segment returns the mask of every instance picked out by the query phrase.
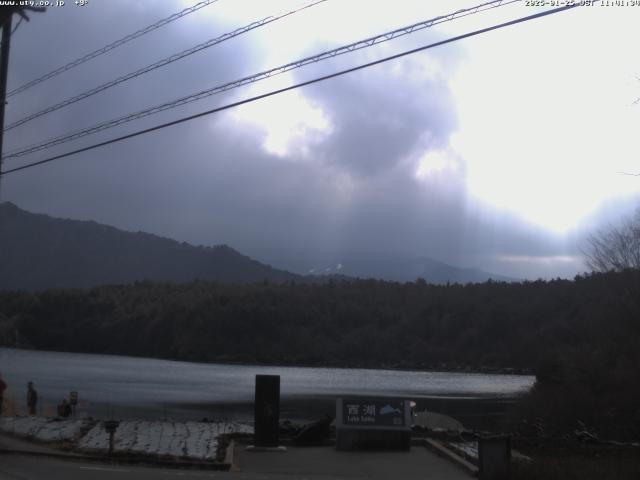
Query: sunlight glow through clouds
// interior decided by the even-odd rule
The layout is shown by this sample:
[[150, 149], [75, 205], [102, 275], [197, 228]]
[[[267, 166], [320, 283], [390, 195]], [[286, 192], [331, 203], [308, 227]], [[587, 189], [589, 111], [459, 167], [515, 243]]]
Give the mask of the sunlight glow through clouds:
[[[471, 197], [557, 234], [567, 234], [576, 228], [610, 199], [640, 192], [640, 184], [616, 172], [638, 172], [640, 105], [630, 106], [640, 92], [636, 76], [640, 71], [633, 41], [639, 8], [579, 8], [456, 43], [464, 53], [449, 85], [456, 103], [458, 128], [450, 138], [450, 145], [434, 151], [416, 151], [412, 156], [412, 174], [418, 182], [441, 172], [451, 172], [464, 179]], [[250, 34], [261, 53], [261, 67], [269, 67], [318, 51], [480, 2], [441, 2], [406, 1], [391, 5], [387, 2], [355, 1], [327, 2]], [[311, 158], [313, 147], [331, 135], [331, 113], [308, 101], [303, 90], [243, 106], [231, 114], [236, 120], [252, 125], [264, 134], [263, 149], [281, 158]], [[425, 77], [445, 77], [451, 74], [432, 53], [424, 52], [408, 59], [389, 63], [384, 68], [395, 84], [417, 89]], [[286, 0], [275, 5], [271, 2], [223, 2], [206, 13], [237, 25], [304, 4], [304, 0]], [[438, 39], [539, 11], [519, 3], [435, 27]], [[395, 41], [362, 51], [363, 58], [398, 49]], [[276, 87], [293, 81], [287, 73], [276, 80]]]
[[[468, 189], [472, 195], [495, 206], [515, 212], [525, 219], [557, 233], [565, 233], [574, 228], [608, 198], [640, 191], [638, 182], [632, 182], [615, 172], [637, 170], [640, 141], [637, 131], [640, 111], [629, 104], [637, 97], [639, 82], [630, 82], [637, 64], [631, 43], [624, 39], [632, 27], [619, 13], [612, 18], [606, 12], [584, 9], [537, 24], [526, 25], [510, 36], [487, 35], [468, 43], [468, 58], [451, 83], [458, 106], [460, 129], [452, 138], [452, 147], [466, 160]], [[615, 19], [615, 29], [608, 29], [594, 41], [593, 33]]]
[[264, 136], [263, 147], [268, 153], [284, 158], [290, 156], [294, 159], [298, 159], [300, 155], [305, 158], [309, 155], [311, 147], [331, 133], [331, 123], [321, 108], [308, 101], [300, 91], [291, 91], [280, 95], [279, 98], [268, 98], [261, 101], [246, 104], [234, 110], [231, 114], [236, 120], [250, 124], [262, 131]]
[[460, 167], [458, 161], [454, 158], [450, 152], [439, 150], [428, 151], [422, 156], [418, 162], [417, 169], [415, 174], [416, 178], [423, 180], [433, 173], [437, 173], [449, 170], [457, 173]]

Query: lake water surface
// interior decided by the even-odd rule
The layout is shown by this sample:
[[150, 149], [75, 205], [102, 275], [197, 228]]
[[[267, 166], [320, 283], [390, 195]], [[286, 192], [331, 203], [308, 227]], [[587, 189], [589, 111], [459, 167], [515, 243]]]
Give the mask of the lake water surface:
[[20, 404], [24, 403], [27, 381], [33, 381], [43, 402], [42, 406], [56, 404], [72, 390], [78, 391], [82, 408], [88, 414], [102, 416], [106, 411], [138, 416], [143, 412], [155, 415], [164, 413], [176, 416], [185, 416], [187, 411], [201, 417], [211, 405], [248, 405], [253, 401], [255, 374], [275, 374], [281, 376], [281, 393], [283, 402], [297, 398], [323, 398], [347, 395], [367, 395], [398, 396], [415, 399], [456, 397], [461, 398], [511, 397], [524, 392], [533, 384], [533, 376], [384, 370], [231, 365], [184, 362], [132, 357], [23, 350], [0, 348], [0, 370], [10, 389], [5, 393]]

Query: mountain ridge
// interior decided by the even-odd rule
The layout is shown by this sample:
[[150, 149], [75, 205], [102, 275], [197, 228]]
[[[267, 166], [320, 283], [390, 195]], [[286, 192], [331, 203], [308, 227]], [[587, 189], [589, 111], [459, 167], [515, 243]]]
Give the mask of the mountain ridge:
[[0, 203], [0, 288], [9, 289], [83, 288], [106, 284], [130, 283], [143, 280], [183, 282], [199, 279], [237, 283], [255, 282], [265, 280], [280, 282], [303, 280], [302, 276], [263, 264], [244, 255], [227, 245], [208, 246], [195, 246], [146, 232], [130, 232], [89, 220], [61, 219], [47, 215], [28, 212], [9, 202]]
[[459, 283], [480, 283], [488, 280], [510, 282], [517, 282], [522, 280], [516, 278], [485, 271], [477, 268], [458, 267], [426, 256], [418, 256], [414, 257], [393, 255], [369, 255], [367, 256], [344, 256], [339, 259], [326, 260], [322, 262], [315, 262], [317, 266], [307, 269], [309, 273], [323, 272], [328, 273], [339, 273], [348, 277], [363, 278], [374, 278], [399, 282], [415, 281], [419, 278], [434, 284]]
[[[344, 259], [339, 268], [324, 268], [305, 274], [278, 268], [251, 258], [225, 244], [213, 246], [193, 245], [143, 231], [131, 232], [90, 220], [63, 219], [44, 214], [28, 212], [9, 202], [0, 203], [0, 289], [17, 289], [36, 290], [52, 288], [86, 288], [110, 284], [126, 284], [146, 280], [183, 283], [195, 280], [204, 280], [234, 283], [252, 283], [266, 280], [281, 283], [294, 281], [301, 282], [318, 282], [359, 278], [371, 278], [400, 282], [413, 282], [420, 277], [433, 284], [483, 282], [489, 279], [509, 282], [518, 280], [476, 269], [460, 268], [426, 257], [375, 256]], [[297, 271], [308, 271], [307, 267]]]

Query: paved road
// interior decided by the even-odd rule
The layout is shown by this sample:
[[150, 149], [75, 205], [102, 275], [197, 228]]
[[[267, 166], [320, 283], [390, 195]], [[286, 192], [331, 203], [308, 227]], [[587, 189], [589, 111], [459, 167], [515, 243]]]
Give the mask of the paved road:
[[60, 450], [42, 444], [36, 443], [13, 436], [7, 435], [0, 433], [0, 449], [12, 450], [39, 453], [47, 453], [56, 454], [65, 453]]
[[[231, 478], [232, 474], [228, 472], [213, 472], [197, 470], [186, 470], [134, 467], [123, 465], [113, 465], [97, 463], [88, 463], [39, 457], [2, 454], [0, 458], [0, 480], [76, 480], [80, 479], [105, 480], [127, 480], [139, 479], [144, 480], [161, 479], [180, 479]], [[235, 476], [239, 479], [243, 477]]]
[[205, 479], [209, 478], [233, 480], [282, 480], [305, 479], [319, 480], [358, 479], [389, 479], [400, 478], [404, 480], [429, 478], [443, 480], [467, 480], [471, 478], [461, 470], [422, 447], [414, 447], [411, 452], [357, 453], [336, 452], [333, 448], [315, 448], [293, 449], [284, 453], [252, 453], [240, 451], [237, 458], [240, 471], [223, 472], [188, 469], [173, 469], [87, 462], [12, 454], [0, 454], [0, 480], [74, 480], [85, 479], [106, 480]]
[[416, 479], [467, 480], [471, 478], [465, 471], [428, 450], [425, 446], [413, 446], [410, 452], [380, 452], [373, 451], [351, 452], [339, 452], [331, 447], [290, 447], [287, 452], [248, 452], [241, 448], [237, 449], [234, 461], [245, 474], [288, 474], [282, 478], [345, 479], [394, 479], [411, 480]]

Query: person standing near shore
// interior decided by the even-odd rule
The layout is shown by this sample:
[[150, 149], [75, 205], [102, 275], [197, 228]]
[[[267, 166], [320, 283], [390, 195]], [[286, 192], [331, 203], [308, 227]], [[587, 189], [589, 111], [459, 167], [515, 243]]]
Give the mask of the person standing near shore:
[[70, 416], [72, 412], [71, 406], [67, 401], [66, 399], [62, 399], [61, 405], [60, 403], [57, 408], [57, 412], [58, 416], [62, 418], [66, 418]]
[[38, 398], [38, 394], [33, 385], [33, 382], [29, 381], [28, 384], [27, 398], [28, 414], [31, 415], [36, 415], [36, 410]]
[[2, 415], [3, 411], [3, 399], [4, 391], [6, 390], [7, 386], [6, 381], [5, 383], [2, 377], [2, 375], [0, 372], [0, 416]]

